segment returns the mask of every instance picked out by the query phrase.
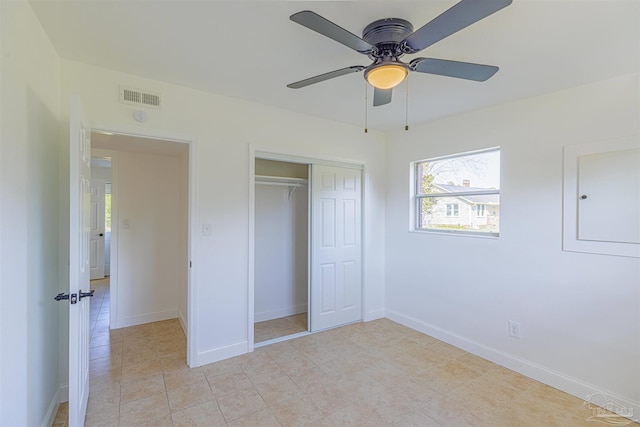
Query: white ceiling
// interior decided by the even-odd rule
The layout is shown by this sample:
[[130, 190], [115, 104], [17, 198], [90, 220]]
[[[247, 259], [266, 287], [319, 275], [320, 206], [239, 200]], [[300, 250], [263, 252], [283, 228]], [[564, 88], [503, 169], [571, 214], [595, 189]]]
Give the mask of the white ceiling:
[[[365, 84], [361, 73], [352, 74], [296, 90], [286, 88], [286, 84], [319, 74], [352, 65], [369, 65], [369, 58], [288, 20], [290, 15], [301, 10], [312, 10], [358, 35], [372, 21], [387, 17], [405, 18], [418, 28], [455, 4], [455, 0], [419, 1], [160, 1], [84, 1], [32, 0], [31, 4], [57, 52], [61, 57], [206, 91], [363, 126]], [[415, 123], [638, 71], [640, 44], [640, 4], [637, 0], [557, 1], [515, 0], [512, 5], [413, 56], [423, 56], [497, 65], [501, 70], [485, 83], [415, 73], [409, 79], [409, 124]], [[392, 104], [369, 109], [369, 128], [402, 129], [405, 121], [404, 85], [395, 89]]]

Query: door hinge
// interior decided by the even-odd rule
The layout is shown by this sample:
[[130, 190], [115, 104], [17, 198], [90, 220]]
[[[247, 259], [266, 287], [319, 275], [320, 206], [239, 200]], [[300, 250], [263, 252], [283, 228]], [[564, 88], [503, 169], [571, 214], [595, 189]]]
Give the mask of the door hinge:
[[189, 261], [189, 268], [192, 268], [192, 261]]

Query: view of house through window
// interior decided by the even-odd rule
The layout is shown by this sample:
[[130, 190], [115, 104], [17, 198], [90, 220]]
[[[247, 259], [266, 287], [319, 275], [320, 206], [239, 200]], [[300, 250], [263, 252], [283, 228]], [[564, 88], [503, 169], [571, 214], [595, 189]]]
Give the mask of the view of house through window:
[[492, 149], [432, 159], [415, 163], [415, 181], [416, 220], [415, 229], [420, 230], [432, 230], [463, 233], [482, 233], [492, 235], [499, 235], [500, 181], [500, 148]]
[[106, 183], [105, 186], [105, 232], [111, 232], [111, 183]]

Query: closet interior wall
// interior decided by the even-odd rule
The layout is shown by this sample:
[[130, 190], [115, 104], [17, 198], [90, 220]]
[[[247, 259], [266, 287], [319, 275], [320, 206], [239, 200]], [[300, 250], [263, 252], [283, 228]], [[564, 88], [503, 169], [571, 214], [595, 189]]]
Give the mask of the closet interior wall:
[[262, 159], [256, 159], [255, 168], [256, 181], [255, 190], [255, 263], [254, 314], [256, 323], [308, 312], [308, 207], [309, 201], [307, 185], [308, 173], [308, 165]]

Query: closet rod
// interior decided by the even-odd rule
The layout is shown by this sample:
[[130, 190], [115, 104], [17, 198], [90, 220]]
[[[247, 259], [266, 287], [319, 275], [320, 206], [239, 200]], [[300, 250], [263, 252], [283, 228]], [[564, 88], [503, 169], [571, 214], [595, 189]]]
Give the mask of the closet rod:
[[254, 183], [257, 185], [284, 186], [287, 187], [301, 187], [304, 185], [301, 183], [293, 183], [277, 182], [257, 181]]

